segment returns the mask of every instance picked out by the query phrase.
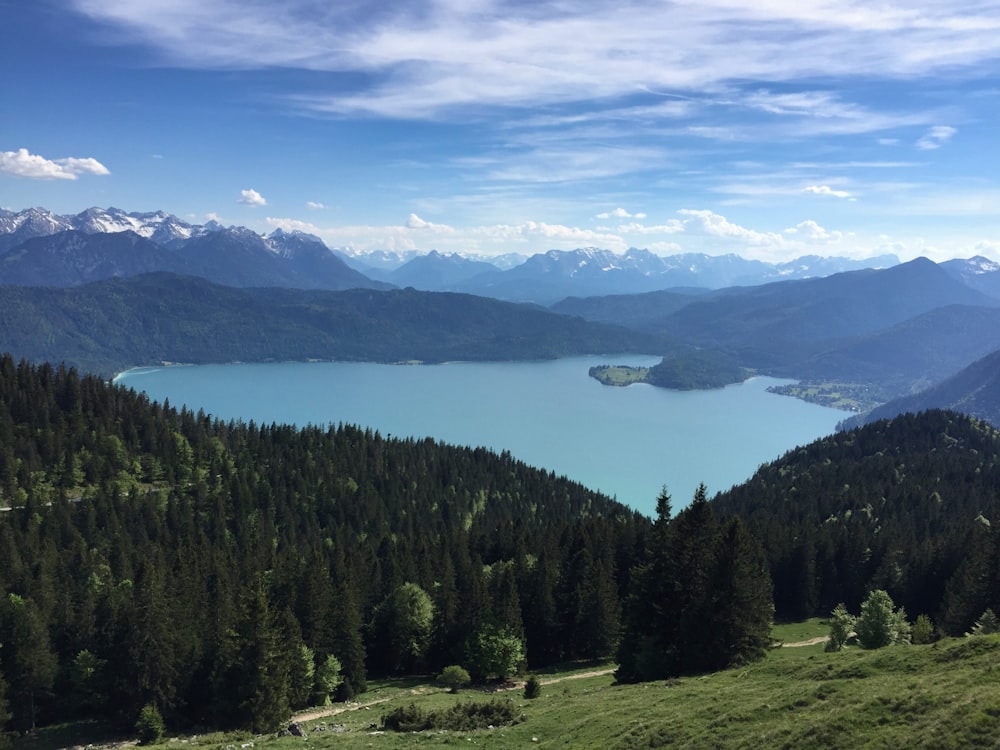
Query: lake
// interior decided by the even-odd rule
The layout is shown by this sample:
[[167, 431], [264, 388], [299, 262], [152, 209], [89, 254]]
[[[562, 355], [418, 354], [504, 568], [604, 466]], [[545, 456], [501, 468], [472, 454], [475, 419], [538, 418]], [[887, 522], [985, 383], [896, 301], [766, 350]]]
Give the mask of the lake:
[[687, 504], [700, 481], [705, 483], [711, 495], [749, 478], [760, 464], [770, 461], [792, 448], [833, 432], [846, 413], [766, 392], [768, 386], [789, 381], [761, 377], [722, 389], [706, 391], [672, 391], [639, 384], [623, 388], [604, 386], [588, 376], [590, 366], [610, 363], [657, 364], [659, 357], [615, 356], [612, 362], [606, 357], [579, 357], [540, 362], [464, 363], [410, 366], [363, 363], [291, 363], [207, 365], [133, 369], [119, 376], [117, 382], [147, 393], [152, 399], [207, 412], [219, 418], [268, 423], [314, 424], [347, 423], [371, 427], [388, 436], [433, 438], [457, 445], [484, 446], [509, 453], [527, 463], [565, 475], [652, 516], [661, 486], [666, 485], [677, 509]]

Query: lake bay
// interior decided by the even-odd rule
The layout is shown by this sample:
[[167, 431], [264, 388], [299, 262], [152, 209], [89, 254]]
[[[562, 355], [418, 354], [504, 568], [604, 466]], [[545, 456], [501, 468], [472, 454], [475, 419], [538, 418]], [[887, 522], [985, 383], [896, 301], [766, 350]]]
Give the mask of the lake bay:
[[761, 377], [719, 390], [680, 392], [639, 385], [622, 388], [604, 386], [588, 376], [589, 367], [600, 364], [655, 365], [658, 357], [616, 356], [613, 363], [606, 357], [579, 357], [539, 362], [459, 363], [411, 366], [358, 363], [287, 363], [207, 365], [133, 369], [119, 376], [116, 382], [147, 393], [152, 399], [207, 412], [221, 419], [304, 425], [359, 424], [396, 437], [430, 437], [457, 445], [486, 446], [498, 452], [505, 450], [526, 463], [565, 475], [652, 516], [661, 486], [666, 485], [677, 509], [687, 504], [700, 481], [705, 483], [711, 495], [749, 478], [760, 464], [833, 431], [846, 413], [766, 392], [768, 386], [789, 381]]

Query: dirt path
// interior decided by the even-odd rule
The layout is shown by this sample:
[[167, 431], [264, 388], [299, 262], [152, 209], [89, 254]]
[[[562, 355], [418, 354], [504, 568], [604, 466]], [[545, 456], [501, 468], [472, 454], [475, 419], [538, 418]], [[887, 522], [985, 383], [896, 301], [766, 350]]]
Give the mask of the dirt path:
[[818, 644], [829, 640], [828, 636], [820, 636], [810, 639], [792, 643], [786, 643], [782, 644], [782, 647], [804, 647]]
[[310, 721], [339, 714], [346, 712], [366, 709], [376, 705], [392, 701], [393, 697], [387, 697], [364, 703], [351, 703], [339, 706], [332, 706], [315, 709], [310, 710], [293, 715], [293, 722], [301, 722]]
[[568, 675], [540, 680], [540, 684], [547, 685], [562, 682], [568, 680], [580, 679], [613, 674], [616, 668], [607, 668], [605, 669]]
[[[305, 722], [328, 717], [347, 712], [367, 709], [373, 706], [386, 703], [399, 698], [426, 692], [428, 688], [417, 688], [394, 696], [382, 698], [364, 703], [356, 703], [312, 709], [296, 714], [293, 718], [293, 722]], [[614, 667], [600, 670], [573, 674], [541, 680], [541, 685], [548, 685], [570, 680], [608, 675], [614, 672]], [[523, 689], [524, 685], [523, 681], [512, 684], [508, 689]]]

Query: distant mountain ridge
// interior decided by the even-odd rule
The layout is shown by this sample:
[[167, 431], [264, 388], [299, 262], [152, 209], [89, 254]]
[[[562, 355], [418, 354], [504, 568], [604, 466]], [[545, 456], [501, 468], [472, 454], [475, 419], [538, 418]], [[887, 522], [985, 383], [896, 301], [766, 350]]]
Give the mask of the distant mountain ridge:
[[[639, 293], [678, 287], [720, 288], [737, 285], [750, 286], [781, 279], [808, 278], [862, 268], [896, 266], [896, 256], [884, 255], [864, 260], [807, 256], [789, 262], [772, 264], [735, 255], [711, 256], [694, 252], [664, 257], [636, 247], [621, 253], [595, 247], [541, 252], [529, 257], [513, 253], [492, 257], [473, 254], [383, 250], [366, 253], [330, 248], [316, 235], [278, 229], [265, 236], [242, 227], [225, 227], [215, 221], [194, 225], [163, 211], [141, 213], [93, 207], [74, 215], [61, 216], [37, 207], [17, 212], [0, 210], [0, 283], [66, 285], [155, 271], [197, 275], [224, 285], [330, 289], [412, 287], [426, 291], [454, 291], [518, 302], [550, 304], [567, 297]], [[134, 259], [120, 255], [125, 243], [104, 241], [109, 237], [130, 232], [180, 257], [153, 252], [149, 246], [133, 242]], [[75, 232], [92, 239], [60, 239], [63, 232]], [[80, 252], [85, 258], [70, 258], [69, 252]], [[100, 259], [101, 250], [111, 254]]]
[[783, 263], [768, 263], [735, 255], [711, 256], [695, 252], [662, 257], [645, 249], [631, 248], [624, 253], [593, 247], [567, 251], [551, 250], [533, 255], [514, 267], [502, 269], [456, 255], [447, 256], [436, 253], [414, 257], [392, 270], [374, 273], [376, 278], [402, 285], [410, 284], [429, 291], [457, 291], [509, 300], [551, 304], [568, 297], [583, 297], [616, 294], [636, 294], [678, 287], [698, 287], [714, 289], [732, 286], [752, 286], [776, 280], [819, 277], [850, 270], [896, 266], [899, 261], [895, 255], [884, 255], [862, 261], [844, 258], [826, 258], [807, 256]]
[[65, 287], [146, 273], [161, 272], [198, 276], [222, 285], [238, 287], [276, 287], [339, 290], [354, 288], [388, 289], [391, 285], [371, 279], [349, 267], [316, 236], [301, 232], [288, 232], [278, 229], [265, 237], [243, 227], [225, 227], [213, 221], [203, 225], [191, 225], [165, 212], [127, 213], [119, 209], [92, 208], [73, 216], [59, 216], [37, 208], [16, 213], [0, 210], [0, 284]]

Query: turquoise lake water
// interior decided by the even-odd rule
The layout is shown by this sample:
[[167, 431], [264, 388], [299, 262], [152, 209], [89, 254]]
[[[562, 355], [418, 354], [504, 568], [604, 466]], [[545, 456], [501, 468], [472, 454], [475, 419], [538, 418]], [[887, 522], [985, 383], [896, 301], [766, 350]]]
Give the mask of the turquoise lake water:
[[344, 363], [231, 364], [137, 369], [120, 375], [117, 381], [178, 407], [183, 404], [221, 418], [298, 424], [352, 423], [377, 429], [384, 435], [430, 437], [459, 445], [485, 446], [578, 481], [652, 516], [661, 486], [666, 485], [677, 509], [687, 504], [700, 481], [705, 483], [711, 495], [749, 478], [758, 466], [832, 431], [846, 413], [766, 392], [767, 385], [789, 382], [762, 377], [719, 390], [678, 392], [641, 385], [619, 388], [604, 386], [588, 376], [589, 367], [600, 364], [656, 364], [658, 357], [573, 357], [568, 359], [524, 363], [456, 363], [414, 366]]

